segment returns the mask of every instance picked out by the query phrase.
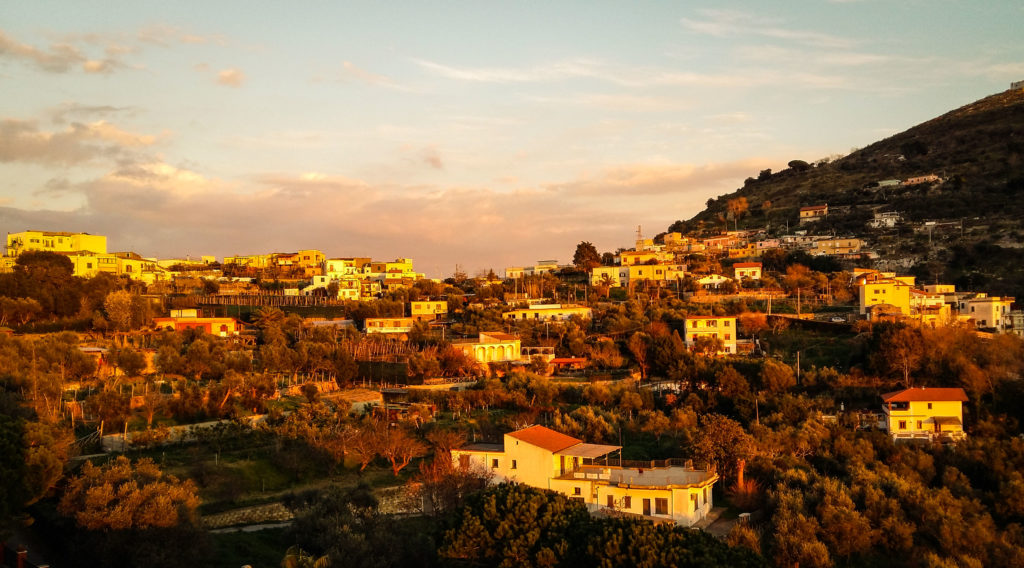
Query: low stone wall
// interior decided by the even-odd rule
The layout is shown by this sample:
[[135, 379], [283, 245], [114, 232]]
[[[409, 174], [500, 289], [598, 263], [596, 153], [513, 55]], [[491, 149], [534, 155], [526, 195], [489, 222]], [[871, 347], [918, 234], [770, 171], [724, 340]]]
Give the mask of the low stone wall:
[[204, 528], [212, 529], [235, 526], [288, 521], [294, 519], [292, 514], [282, 503], [271, 503], [269, 504], [233, 510], [217, 514], [202, 517], [201, 524]]

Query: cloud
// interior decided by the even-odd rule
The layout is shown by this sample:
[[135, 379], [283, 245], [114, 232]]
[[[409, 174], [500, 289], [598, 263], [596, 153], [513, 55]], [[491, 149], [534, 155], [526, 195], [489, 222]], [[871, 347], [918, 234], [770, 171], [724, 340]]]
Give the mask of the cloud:
[[67, 102], [53, 108], [49, 111], [50, 119], [54, 124], [64, 124], [73, 118], [92, 117], [101, 117], [106, 118], [116, 114], [131, 112], [135, 110], [130, 107], [118, 107], [107, 105], [85, 105], [73, 102]]
[[222, 85], [233, 87], [240, 87], [245, 80], [245, 74], [240, 70], [233, 68], [229, 68], [220, 71], [217, 76], [217, 82]]
[[358, 82], [370, 85], [385, 86], [393, 86], [393, 81], [388, 77], [370, 72], [357, 66], [349, 61], [343, 61], [342, 66], [342, 79], [346, 81], [351, 81]]
[[[22, 62], [49, 73], [66, 73], [76, 69], [92, 74], [105, 74], [126, 66], [121, 59], [124, 54], [134, 52], [132, 48], [115, 43], [113, 39], [93, 34], [83, 35], [68, 35], [44, 49], [20, 42], [0, 30], [0, 57]], [[103, 47], [104, 57], [91, 57], [76, 43]]]
[[214, 44], [224, 46], [227, 42], [223, 35], [214, 34], [204, 35], [187, 32], [177, 26], [163, 25], [152, 25], [138, 30], [137, 39], [143, 42], [168, 47], [174, 44]]
[[708, 193], [712, 191], [732, 190], [753, 172], [759, 171], [765, 167], [776, 165], [777, 160], [756, 158], [733, 162], [702, 165], [667, 163], [639, 164], [628, 164], [605, 169], [593, 174], [586, 174], [573, 181], [547, 186], [551, 190], [558, 192], [566, 196], [615, 197], [650, 195]]
[[[525, 67], [493, 68], [456, 67], [415, 58], [416, 63], [428, 71], [447, 79], [476, 83], [494, 83], [498, 84], [554, 82], [580, 78], [586, 78], [628, 88], [643, 89], [665, 86], [732, 88], [777, 85], [825, 88], [849, 87], [850, 82], [847, 78], [833, 74], [804, 71], [792, 71], [763, 67], [739, 70], [727, 73], [705, 73], [654, 67], [623, 66], [594, 60], [576, 59]], [[631, 95], [578, 95], [577, 99], [583, 104], [594, 106], [621, 106], [629, 101]], [[632, 97], [633, 101], [646, 105], [646, 109], [655, 110], [660, 106], [670, 105], [671, 101], [648, 96]]]
[[23, 210], [0, 206], [0, 224], [12, 232], [34, 226], [56, 230], [83, 230], [108, 235], [112, 250], [133, 249], [144, 255], [170, 257], [186, 254], [225, 255], [318, 248], [330, 256], [368, 256], [384, 259], [406, 256], [414, 258], [419, 269], [436, 276], [449, 275], [457, 262], [470, 270], [520, 265], [541, 258], [569, 259], [576, 244], [586, 239], [606, 251], [630, 242], [635, 225], [642, 224], [653, 233], [700, 210], [708, 197], [732, 191], [744, 178], [774, 162], [758, 160], [698, 166], [668, 163], [626, 164], [578, 176], [575, 180], [499, 190], [485, 187], [379, 184], [321, 172], [256, 174], [233, 180], [213, 178], [183, 167], [155, 160], [124, 164], [89, 182], [69, 184], [65, 179], [53, 180], [53, 192], [80, 194], [83, 206], [71, 212]]
[[433, 169], [440, 170], [444, 169], [444, 163], [438, 149], [434, 146], [429, 146], [420, 148], [408, 145], [402, 147], [401, 151], [407, 155], [406, 159], [417, 164], [424, 164]]
[[739, 11], [706, 9], [699, 11], [703, 19], [682, 18], [681, 23], [686, 29], [701, 34], [721, 38], [742, 37], [746, 38], [760, 36], [789, 41], [807, 46], [823, 48], [847, 48], [855, 43], [850, 39], [815, 31], [793, 29], [781, 26], [782, 20], [778, 18], [757, 16]]
[[492, 83], [511, 83], [544, 82], [583, 77], [602, 77], [605, 73], [603, 65], [593, 60], [585, 59], [569, 59], [530, 67], [516, 68], [502, 68], [498, 67], [482, 68], [460, 68], [421, 59], [412, 59], [416, 64], [437, 75], [451, 79], [471, 82]]
[[52, 132], [40, 130], [36, 122], [11, 119], [0, 120], [0, 162], [16, 162], [69, 165], [86, 162], [102, 157], [113, 159], [125, 157], [130, 149], [145, 147], [154, 144], [158, 137], [150, 135], [141, 135], [125, 131], [112, 124], [102, 120], [89, 123], [73, 122], [65, 130]]
[[692, 101], [675, 97], [642, 95], [598, 93], [581, 93], [579, 94], [560, 97], [550, 96], [530, 96], [529, 100], [546, 104], [557, 104], [573, 106], [585, 106], [621, 112], [658, 112], [690, 109], [693, 105]]
[[0, 56], [24, 62], [35, 66], [40, 69], [48, 72], [59, 73], [67, 72], [79, 65], [86, 63], [87, 59], [77, 47], [63, 43], [51, 45], [48, 49], [40, 49], [30, 45], [18, 42], [0, 29]]

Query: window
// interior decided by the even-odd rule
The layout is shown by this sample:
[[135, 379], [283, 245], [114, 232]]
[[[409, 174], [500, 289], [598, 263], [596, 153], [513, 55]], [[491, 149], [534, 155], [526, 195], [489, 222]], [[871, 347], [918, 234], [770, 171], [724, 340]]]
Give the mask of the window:
[[574, 495], [578, 496], [581, 495], [581, 488], [579, 487], [574, 487]]
[[631, 497], [629, 496], [624, 496], [622, 499], [622, 505], [623, 509], [630, 509], [631, 507]]
[[906, 430], [907, 426], [907, 422], [905, 420], [901, 420], [900, 422], [899, 420], [898, 428], [901, 430]]
[[664, 515], [668, 514], [668, 498], [655, 498], [655, 514]]
[[731, 334], [726, 333], [724, 337], [725, 340], [730, 340], [731, 338]]
[[724, 327], [730, 327], [730, 321], [726, 320], [724, 323]]
[[927, 407], [930, 411], [933, 407], [933, 403], [929, 403], [931, 402], [927, 403]]
[[499, 464], [499, 460], [497, 459], [492, 459], [491, 467], [494, 469], [498, 468]]
[[709, 501], [708, 500], [707, 494], [708, 490], [707, 487], [703, 488], [703, 501], [705, 504]]
[[513, 459], [511, 462], [511, 469], [513, 470], [517, 469], [517, 461]]
[[919, 430], [923, 429], [922, 428], [922, 421], [920, 420], [919, 419], [916, 423], [916, 428]]
[[612, 508], [614, 508], [614, 498], [612, 495], [608, 495], [607, 498], [607, 507]]

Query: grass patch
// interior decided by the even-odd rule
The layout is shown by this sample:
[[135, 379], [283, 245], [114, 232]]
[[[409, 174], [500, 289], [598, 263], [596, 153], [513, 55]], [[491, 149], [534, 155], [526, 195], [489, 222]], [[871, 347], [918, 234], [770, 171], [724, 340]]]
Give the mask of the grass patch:
[[249, 565], [255, 568], [276, 568], [280, 566], [288, 547], [292, 545], [287, 536], [287, 528], [276, 528], [250, 532], [241, 532], [219, 533], [209, 535], [212, 549], [209, 566], [240, 566]]

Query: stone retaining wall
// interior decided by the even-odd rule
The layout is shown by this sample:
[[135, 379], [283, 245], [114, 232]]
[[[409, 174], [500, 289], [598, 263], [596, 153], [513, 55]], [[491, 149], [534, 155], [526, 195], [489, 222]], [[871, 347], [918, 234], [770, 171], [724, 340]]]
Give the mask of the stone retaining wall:
[[203, 516], [200, 523], [204, 528], [211, 529], [235, 526], [288, 521], [294, 519], [292, 514], [282, 503], [271, 503], [269, 504], [238, 509], [212, 515]]

